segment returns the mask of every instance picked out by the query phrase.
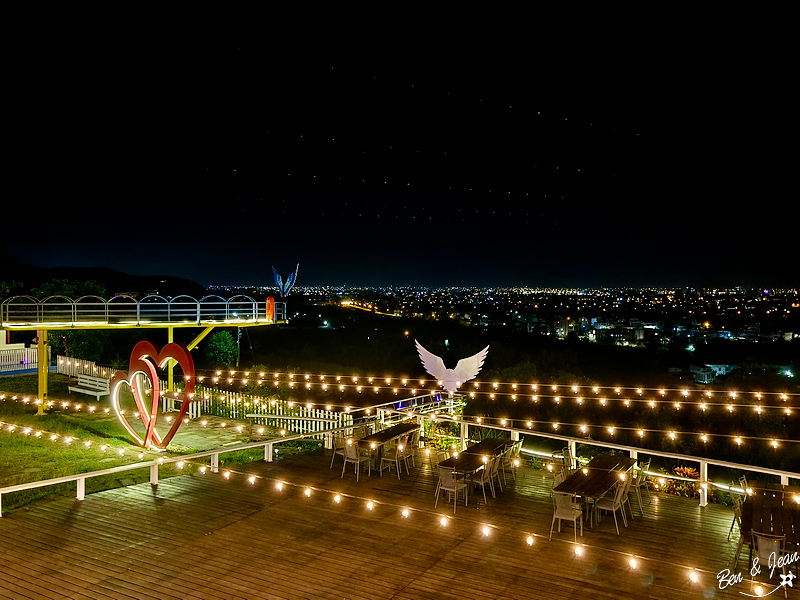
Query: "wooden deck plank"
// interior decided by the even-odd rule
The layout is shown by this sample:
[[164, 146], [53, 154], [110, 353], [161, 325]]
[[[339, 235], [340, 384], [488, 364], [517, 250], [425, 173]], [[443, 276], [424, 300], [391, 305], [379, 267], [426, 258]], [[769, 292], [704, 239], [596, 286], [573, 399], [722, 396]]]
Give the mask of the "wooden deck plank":
[[[435, 469], [419, 458], [410, 476], [362, 476], [358, 483], [351, 471], [341, 477], [341, 464], [330, 469], [330, 454], [321, 451], [268, 463], [262, 461], [238, 468], [227, 481], [219, 473], [192, 474], [161, 481], [156, 489], [146, 483], [89, 495], [83, 502], [63, 497], [6, 513], [0, 520], [0, 548], [5, 566], [0, 574], [0, 597], [19, 598], [188, 599], [258, 598], [336, 599], [413, 598], [575, 598], [625, 599], [702, 597], [739, 598], [744, 586], [717, 590], [715, 576], [733, 555], [736, 540], [726, 541], [733, 511], [715, 504], [700, 508], [695, 500], [657, 494], [640, 517], [635, 495], [631, 497], [635, 517], [617, 537], [611, 517], [578, 539], [585, 551], [582, 557], [575, 556], [571, 525], [547, 540], [552, 518], [549, 475], [525, 468], [493, 499], [464, 507], [462, 500], [455, 515], [445, 502], [434, 511]], [[689, 582], [689, 567], [700, 569], [701, 585]], [[633, 571], [627, 561], [631, 555], [639, 556], [639, 566]], [[528, 533], [537, 535], [531, 548], [524, 542]], [[258, 476], [255, 485], [248, 483], [244, 472]], [[310, 498], [303, 496], [304, 485], [315, 488]], [[439, 526], [440, 515], [449, 515], [447, 527]], [[332, 502], [335, 491], [343, 495], [340, 505]], [[746, 573], [747, 547], [739, 569]], [[275, 489], [276, 480], [286, 481], [282, 492]], [[400, 515], [404, 506], [412, 510], [408, 519]], [[488, 538], [481, 531], [485, 524], [492, 525]], [[376, 502], [372, 512], [365, 507], [369, 498]]]

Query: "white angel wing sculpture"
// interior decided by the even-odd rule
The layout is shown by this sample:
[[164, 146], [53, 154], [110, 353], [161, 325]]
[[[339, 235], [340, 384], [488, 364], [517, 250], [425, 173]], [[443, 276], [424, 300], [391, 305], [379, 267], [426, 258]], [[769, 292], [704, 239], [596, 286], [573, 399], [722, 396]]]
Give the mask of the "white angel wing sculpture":
[[438, 380], [447, 391], [451, 393], [457, 390], [460, 385], [476, 377], [484, 362], [488, 353], [489, 345], [473, 356], [459, 360], [455, 369], [447, 369], [442, 359], [426, 350], [419, 342], [415, 340], [416, 346], [421, 360], [426, 371]]

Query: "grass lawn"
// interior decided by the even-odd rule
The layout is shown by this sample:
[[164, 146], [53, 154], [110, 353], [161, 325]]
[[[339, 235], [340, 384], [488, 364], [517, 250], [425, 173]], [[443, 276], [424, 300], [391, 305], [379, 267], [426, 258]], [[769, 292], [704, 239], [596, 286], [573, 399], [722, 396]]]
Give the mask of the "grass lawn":
[[[216, 441], [206, 447], [190, 447], [171, 444], [167, 452], [145, 450], [136, 445], [113, 413], [104, 413], [109, 406], [108, 398], [98, 401], [90, 396], [68, 393], [69, 377], [51, 374], [48, 382], [49, 398], [56, 403], [45, 415], [38, 416], [35, 402], [38, 383], [37, 375], [28, 375], [0, 377], [0, 459], [0, 488], [23, 483], [100, 470], [158, 457], [188, 454], [220, 446]], [[36, 500], [59, 494], [75, 495], [75, 482], [2, 495], [3, 512]], [[89, 478], [86, 482], [86, 493], [149, 480], [149, 468], [113, 475]], [[220, 466], [232, 466], [263, 459], [263, 449], [220, 455]], [[159, 467], [159, 477], [164, 478], [184, 472], [171, 464]], [[67, 408], [62, 407], [63, 402], [70, 403]]]

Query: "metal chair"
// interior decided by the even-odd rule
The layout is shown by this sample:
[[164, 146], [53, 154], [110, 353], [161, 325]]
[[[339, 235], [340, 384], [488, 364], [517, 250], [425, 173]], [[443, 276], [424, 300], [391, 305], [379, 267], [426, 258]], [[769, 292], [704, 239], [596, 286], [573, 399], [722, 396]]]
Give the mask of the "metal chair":
[[629, 501], [629, 492], [632, 486], [634, 479], [631, 473], [625, 473], [620, 475], [623, 479], [623, 484], [625, 488], [623, 493], [621, 502], [623, 507], [623, 516], [624, 514], [624, 506], [627, 504], [631, 517], [632, 521], [634, 517], [631, 505]]
[[601, 510], [611, 511], [614, 515], [616, 531], [618, 535], [620, 534], [618, 526], [618, 522], [616, 516], [616, 510], [621, 510], [623, 521], [627, 528], [627, 522], [624, 511], [622, 501], [623, 495], [627, 489], [627, 487], [624, 481], [619, 481], [614, 489], [614, 493], [612, 498], [605, 496], [595, 501], [594, 506], [594, 512], [596, 513]]
[[732, 570], [735, 570], [739, 559], [740, 553], [744, 543], [744, 537], [742, 531], [742, 500], [737, 496], [733, 496], [733, 502], [734, 516], [731, 524], [731, 528], [728, 535], [728, 539], [730, 542], [730, 538], [734, 525], [738, 525], [739, 531], [739, 537], [733, 561]]
[[368, 474], [371, 475], [371, 456], [368, 454], [363, 454], [360, 450], [356, 442], [351, 439], [348, 439], [343, 450], [345, 450], [344, 463], [341, 477], [343, 478], [347, 463], [351, 463], [355, 464], [355, 471], [358, 483], [360, 471], [360, 464], [364, 462], [368, 462]]
[[414, 467], [416, 468], [416, 462], [415, 457], [419, 449], [419, 444], [421, 432], [422, 430], [418, 429], [412, 432], [408, 440], [408, 445], [406, 451], [406, 458], [411, 460]]
[[495, 490], [494, 485], [494, 480], [497, 479], [497, 484], [502, 492], [503, 490], [502, 484], [500, 480], [500, 473], [499, 471], [501, 460], [492, 460], [489, 466], [489, 475], [492, 485], [493, 495]]
[[734, 526], [738, 525], [740, 533], [742, 525], [741, 520], [741, 500], [737, 495], [732, 495], [733, 508], [734, 514], [729, 531], [728, 537], [728, 541], [730, 541], [731, 536]]
[[498, 457], [484, 458], [484, 467], [471, 475], [467, 480], [470, 485], [480, 485], [482, 489], [485, 503], [488, 503], [485, 490], [485, 486], [488, 484], [493, 498], [496, 496], [491, 476], [492, 463], [498, 459]]
[[515, 481], [516, 479], [516, 472], [519, 466], [519, 458], [522, 444], [522, 440], [518, 440], [513, 443], [506, 452], [503, 453], [502, 468], [503, 470], [504, 480], [507, 484], [505, 477], [505, 468], [508, 466], [512, 473]]
[[565, 446], [561, 451], [554, 452], [551, 454], [551, 458], [559, 460], [562, 464], [567, 473], [570, 474], [574, 469], [574, 457], [573, 457], [569, 446]]
[[[786, 565], [784, 561], [780, 560], [786, 554], [785, 549], [786, 535], [779, 536], [767, 534], [751, 532], [752, 543], [751, 547], [753, 555], [764, 565], [782, 563], [783, 578], [786, 578]], [[787, 586], [784, 586], [784, 595], [788, 598]]]
[[333, 451], [331, 463], [330, 468], [332, 468], [334, 462], [337, 455], [344, 457], [345, 455], [345, 445], [346, 447], [344, 432], [334, 432], [332, 435], [332, 443]]
[[747, 489], [748, 491], [748, 485], [746, 477], [744, 475], [739, 478], [739, 482], [741, 487], [743, 491], [743, 498], [742, 502], [745, 502], [748, 496]]
[[441, 491], [446, 491], [454, 496], [454, 515], [456, 511], [458, 492], [464, 490], [465, 506], [468, 506], [468, 502], [467, 483], [462, 479], [457, 479], [454, 470], [443, 467], [439, 467], [439, 480], [436, 491], [435, 509], [438, 505], [438, 499]]
[[553, 492], [552, 494], [554, 505], [554, 511], [553, 520], [551, 524], [550, 539], [552, 539], [553, 528], [557, 519], [558, 521], [558, 531], [561, 532], [561, 520], [567, 520], [572, 521], [575, 529], [575, 541], [577, 542], [578, 521], [580, 521], [581, 537], [583, 534], [583, 511], [575, 506], [572, 495], [563, 493]]
[[641, 514], [643, 515], [643, 507], [641, 489], [643, 489], [647, 492], [649, 504], [652, 502], [652, 497], [649, 490], [646, 471], [649, 469], [651, 461], [649, 460], [646, 462], [641, 464], [632, 482], [631, 486], [636, 492]]
[[391, 471], [391, 465], [394, 464], [397, 470], [398, 479], [400, 479], [400, 465], [401, 461], [405, 464], [407, 473], [409, 475], [408, 465], [406, 461], [406, 456], [407, 436], [401, 436], [397, 441], [394, 447], [387, 450], [385, 448], [381, 460], [381, 477], [382, 475], [384, 461], [389, 463], [389, 471]]

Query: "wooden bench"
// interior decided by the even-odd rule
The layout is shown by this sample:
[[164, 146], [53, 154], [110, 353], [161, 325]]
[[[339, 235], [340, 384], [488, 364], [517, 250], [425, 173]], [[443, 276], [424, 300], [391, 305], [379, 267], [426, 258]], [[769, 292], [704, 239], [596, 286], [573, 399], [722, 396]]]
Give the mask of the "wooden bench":
[[85, 375], [77, 375], [78, 382], [77, 386], [69, 386], [68, 388], [69, 392], [76, 392], [95, 396], [99, 398], [101, 396], [110, 394], [109, 385], [109, 380], [104, 378], [96, 377]]

